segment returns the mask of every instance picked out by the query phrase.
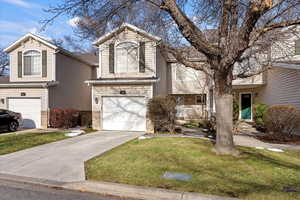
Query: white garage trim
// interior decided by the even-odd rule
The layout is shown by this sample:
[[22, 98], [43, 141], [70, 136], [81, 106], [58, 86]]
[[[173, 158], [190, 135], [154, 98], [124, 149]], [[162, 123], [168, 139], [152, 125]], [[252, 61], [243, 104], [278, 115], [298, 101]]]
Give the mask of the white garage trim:
[[28, 97], [24, 98], [20, 97], [8, 97], [7, 100], [7, 108], [12, 111], [21, 113], [23, 118], [23, 128], [41, 128], [41, 113], [42, 105], [41, 98], [37, 97]]
[[103, 130], [107, 130], [130, 131], [146, 131], [146, 112], [147, 108], [146, 103], [146, 98], [143, 96], [102, 96], [102, 103], [101, 122], [101, 126]]

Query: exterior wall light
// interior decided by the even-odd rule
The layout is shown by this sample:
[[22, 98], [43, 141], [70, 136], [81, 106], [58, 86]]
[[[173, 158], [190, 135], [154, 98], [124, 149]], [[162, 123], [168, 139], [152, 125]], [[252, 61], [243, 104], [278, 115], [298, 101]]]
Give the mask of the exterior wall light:
[[2, 99], [0, 100], [3, 105], [5, 103], [5, 99], [4, 98], [0, 98]]
[[96, 105], [97, 103], [98, 105], [99, 101], [98, 97], [95, 97], [94, 99]]

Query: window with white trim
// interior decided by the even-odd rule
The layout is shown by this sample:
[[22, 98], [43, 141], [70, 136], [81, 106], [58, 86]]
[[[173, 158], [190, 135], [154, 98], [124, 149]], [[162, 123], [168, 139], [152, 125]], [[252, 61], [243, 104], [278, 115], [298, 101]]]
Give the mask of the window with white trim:
[[115, 57], [116, 61], [116, 71], [117, 73], [128, 72], [137, 72], [139, 71], [138, 52], [138, 46], [136, 43], [128, 41], [124, 42], [122, 42], [116, 45], [116, 53]]
[[39, 51], [34, 50], [31, 50], [24, 52], [23, 56], [24, 60], [23, 71], [24, 71], [24, 75], [31, 76], [37, 76], [41, 75], [42, 71], [41, 54]]

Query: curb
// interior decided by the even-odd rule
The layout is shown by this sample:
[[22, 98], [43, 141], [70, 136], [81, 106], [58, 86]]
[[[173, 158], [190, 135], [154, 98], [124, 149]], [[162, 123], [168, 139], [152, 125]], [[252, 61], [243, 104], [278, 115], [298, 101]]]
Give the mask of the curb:
[[211, 195], [206, 195], [198, 193], [186, 192], [156, 188], [130, 185], [124, 184], [106, 182], [90, 181], [84, 181], [80, 182], [67, 183], [62, 187], [72, 190], [78, 190], [84, 192], [89, 192], [96, 193], [104, 195], [109, 195], [114, 196], [131, 198], [145, 200], [239, 200], [236, 198], [230, 198]]
[[36, 178], [27, 177], [19, 176], [8, 174], [4, 174], [0, 173], [0, 180], [13, 181], [13, 182], [24, 183], [35, 185], [45, 186], [46, 187], [59, 189], [63, 189], [63, 185], [67, 184], [65, 182], [61, 182], [49, 180]]
[[87, 192], [99, 194], [103, 195], [143, 200], [238, 200], [237, 198], [233, 198], [223, 197], [211, 195], [206, 195], [198, 193], [186, 192], [164, 189], [150, 187], [136, 186], [124, 184], [105, 182], [92, 181], [70, 182], [61, 182], [43, 179], [19, 176], [7, 174], [0, 174], [0, 180], [3, 180], [29, 184], [42, 186], [57, 189], [63, 189], [83, 192]]

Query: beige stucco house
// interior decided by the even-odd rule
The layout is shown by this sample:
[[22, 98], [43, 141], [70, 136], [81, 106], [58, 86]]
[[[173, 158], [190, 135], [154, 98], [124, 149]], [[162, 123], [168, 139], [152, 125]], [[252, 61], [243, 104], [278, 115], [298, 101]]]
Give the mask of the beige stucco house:
[[[206, 118], [215, 111], [212, 84], [202, 72], [187, 68], [177, 63], [175, 59], [164, 54], [159, 47], [160, 38], [129, 24], [123, 24], [122, 26], [103, 36], [92, 44], [98, 48], [98, 58], [94, 60], [95, 56], [89, 57], [76, 56], [65, 50], [52, 44], [36, 35], [28, 34], [9, 46], [6, 50], [10, 55], [11, 66], [9, 82], [0, 81], [0, 108], [6, 108], [22, 112], [35, 123], [37, 127], [47, 127], [49, 108], [60, 107], [75, 108], [82, 111], [91, 112], [93, 128], [100, 130], [153, 131], [153, 127], [147, 116], [147, 103], [150, 98], [159, 95], [172, 95], [176, 97], [178, 105], [178, 118], [186, 120]], [[253, 120], [253, 104], [258, 103], [264, 103], [269, 105], [280, 104], [289, 104], [300, 108], [300, 44], [298, 37], [289, 37], [290, 48], [295, 49], [289, 53], [293, 60], [284, 60], [271, 64], [271, 69], [261, 74], [245, 79], [238, 79], [233, 81], [234, 94], [239, 104], [240, 110], [240, 119], [247, 120]], [[190, 61], [201, 62], [203, 58], [195, 56]]]
[[30, 33], [28, 33], [5, 49], [5, 52], [9, 53], [10, 61], [10, 75], [8, 80], [0, 82], [0, 108], [21, 112], [24, 119], [24, 128], [47, 128], [49, 121], [49, 109], [54, 108], [73, 108], [86, 113], [91, 112], [91, 93], [90, 88], [83, 82], [87, 79], [93, 77], [96, 63], [90, 60], [85, 60], [51, 43], [45, 39]]

